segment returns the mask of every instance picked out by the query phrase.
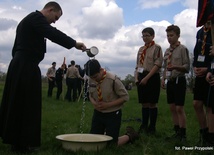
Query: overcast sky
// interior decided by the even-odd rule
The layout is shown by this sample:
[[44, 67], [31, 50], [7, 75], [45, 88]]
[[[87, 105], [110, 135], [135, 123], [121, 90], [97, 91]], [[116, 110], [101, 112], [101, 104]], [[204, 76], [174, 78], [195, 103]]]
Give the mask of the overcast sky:
[[[144, 44], [141, 35], [141, 31], [146, 27], [152, 27], [155, 31], [155, 42], [161, 46], [163, 51], [169, 46], [165, 31], [166, 27], [172, 24], [178, 25], [181, 29], [181, 35], [180, 39], [181, 43], [187, 46], [191, 53], [193, 49], [196, 41], [196, 33], [197, 31], [196, 24], [198, 1], [194, 0], [56, 0], [61, 6], [63, 10], [63, 15], [56, 23], [52, 25], [78, 41], [84, 42], [88, 48], [95, 46], [99, 48], [99, 54], [94, 58], [98, 59], [103, 67], [108, 67], [111, 72], [116, 74], [123, 79], [129, 74], [133, 74], [136, 62], [136, 57], [139, 47]], [[0, 0], [0, 71], [6, 72], [11, 58], [11, 50], [13, 46], [16, 28], [21, 19], [31, 12], [38, 10], [40, 11], [48, 1], [46, 0]], [[44, 76], [54, 60], [57, 64], [57, 68], [62, 64], [64, 56], [66, 58], [66, 63], [69, 64], [71, 60], [75, 60], [77, 64], [83, 66], [89, 58], [86, 54], [74, 49], [68, 50], [48, 40], [47, 45], [47, 52], [44, 59], [39, 65]]]

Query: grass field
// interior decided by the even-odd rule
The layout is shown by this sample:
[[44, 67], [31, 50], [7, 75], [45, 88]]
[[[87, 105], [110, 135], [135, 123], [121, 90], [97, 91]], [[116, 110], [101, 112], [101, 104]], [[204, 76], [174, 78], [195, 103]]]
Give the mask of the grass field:
[[[121, 147], [115, 147], [107, 148], [101, 151], [97, 152], [85, 152], [81, 151], [76, 153], [63, 150], [60, 142], [55, 139], [56, 136], [62, 134], [76, 133], [80, 133], [82, 129], [83, 133], [88, 133], [90, 129], [91, 120], [93, 108], [89, 102], [86, 102], [83, 109], [83, 100], [74, 103], [65, 101], [61, 98], [59, 101], [55, 99], [55, 94], [56, 90], [54, 90], [54, 94], [53, 98], [47, 98], [47, 85], [46, 82], [43, 86], [43, 95], [42, 118], [42, 143], [41, 147], [39, 151], [31, 154], [42, 155], [69, 155], [73, 154], [82, 155], [92, 155], [96, 154], [103, 155], [168, 155], [193, 155], [214, 154], [214, 149], [212, 152], [192, 150], [184, 150], [184, 147], [195, 147], [197, 143], [199, 137], [198, 130], [199, 132], [199, 127], [197, 122], [192, 104], [192, 92], [187, 92], [186, 98], [185, 109], [187, 117], [187, 138], [188, 140], [186, 144], [178, 144], [174, 142], [166, 142], [165, 138], [173, 133], [173, 125], [171, 119], [171, 115], [169, 111], [169, 108], [166, 102], [166, 95], [164, 90], [161, 91], [161, 93], [158, 105], [158, 110], [157, 131], [155, 135], [149, 136], [145, 134], [141, 134], [141, 138], [133, 144], [127, 144]], [[134, 88], [129, 92], [130, 96], [130, 100], [126, 102], [123, 108], [122, 126], [119, 134], [124, 135], [126, 126], [133, 126], [137, 130], [141, 123], [137, 120], [141, 118], [141, 105], [137, 101], [137, 96], [136, 89]], [[14, 155], [10, 151], [10, 147], [4, 144], [0, 140], [0, 155]], [[0, 100], [2, 93], [3, 87], [3, 83], [0, 83]], [[82, 121], [81, 118], [83, 113], [85, 114]], [[81, 123], [82, 125], [81, 129], [80, 129]]]

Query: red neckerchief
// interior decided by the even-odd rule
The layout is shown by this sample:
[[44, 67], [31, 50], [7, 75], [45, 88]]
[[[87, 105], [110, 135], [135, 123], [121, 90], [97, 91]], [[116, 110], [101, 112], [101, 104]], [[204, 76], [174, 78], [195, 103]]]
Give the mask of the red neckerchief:
[[203, 36], [203, 40], [202, 45], [201, 54], [204, 55], [205, 51], [205, 47], [206, 43], [207, 33], [210, 29], [210, 27], [208, 28], [207, 29], [204, 25], [203, 29], [204, 33]]
[[168, 56], [167, 63], [169, 66], [171, 63], [171, 61], [172, 53], [176, 47], [177, 48], [180, 44], [179, 40], [174, 46], [170, 46], [170, 52]]
[[103, 74], [102, 78], [99, 82], [97, 81], [98, 82], [97, 87], [98, 100], [101, 101], [103, 100], [102, 93], [100, 86], [104, 79], [105, 79], [106, 75], [106, 70], [103, 70]]
[[155, 42], [153, 41], [148, 44], [146, 44], [145, 43], [144, 48], [142, 52], [140, 59], [141, 64], [143, 64], [145, 58], [146, 52], [147, 49], [155, 44]]

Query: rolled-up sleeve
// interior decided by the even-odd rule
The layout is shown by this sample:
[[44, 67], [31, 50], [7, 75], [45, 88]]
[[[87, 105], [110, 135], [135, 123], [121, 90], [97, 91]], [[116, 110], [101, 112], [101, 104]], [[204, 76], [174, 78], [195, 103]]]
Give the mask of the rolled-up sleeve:
[[184, 48], [182, 51], [182, 59], [183, 57], [182, 61], [183, 60], [182, 64], [184, 65], [181, 65], [185, 68], [187, 73], [189, 72], [190, 68], [190, 63], [189, 52], [187, 48]]
[[122, 82], [117, 78], [115, 80], [115, 91], [117, 95], [121, 98], [123, 98], [125, 102], [129, 100], [129, 95]]
[[154, 57], [155, 61], [154, 62], [155, 65], [161, 68], [162, 67], [163, 59], [163, 55], [162, 50], [160, 46], [157, 46], [155, 50]]

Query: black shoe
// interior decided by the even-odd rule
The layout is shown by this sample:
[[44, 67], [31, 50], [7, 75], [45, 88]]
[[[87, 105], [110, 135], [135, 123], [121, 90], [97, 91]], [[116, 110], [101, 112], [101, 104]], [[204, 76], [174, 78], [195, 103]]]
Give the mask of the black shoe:
[[204, 146], [208, 146], [213, 147], [214, 145], [214, 135], [210, 133], [207, 133], [206, 136], [205, 135], [203, 141], [202, 145]]
[[203, 146], [203, 145], [205, 141], [205, 137], [201, 135], [199, 137], [198, 143], [197, 141], [196, 146]]
[[139, 139], [139, 134], [134, 130], [135, 129], [130, 126], [127, 126], [126, 129], [126, 135], [130, 136], [129, 137], [129, 141], [132, 143], [137, 139]]
[[180, 141], [182, 143], [186, 143], [187, 141], [187, 140], [186, 136], [181, 136]]
[[147, 133], [148, 129], [148, 126], [146, 126], [142, 124], [141, 125], [138, 131], [139, 135], [141, 133]]
[[174, 134], [170, 137], [166, 137], [165, 140], [169, 142], [174, 142], [180, 144], [185, 144], [187, 141], [186, 135], [182, 135], [178, 132]]
[[181, 140], [181, 136], [180, 133], [176, 132], [176, 133], [169, 137], [166, 137], [165, 140], [168, 141], [180, 141]]
[[150, 135], [154, 135], [156, 132], [156, 128], [152, 127], [148, 127], [146, 131], [146, 133]]
[[203, 141], [202, 146], [207, 147], [214, 147], [214, 141], [213, 140], [211, 141]]

